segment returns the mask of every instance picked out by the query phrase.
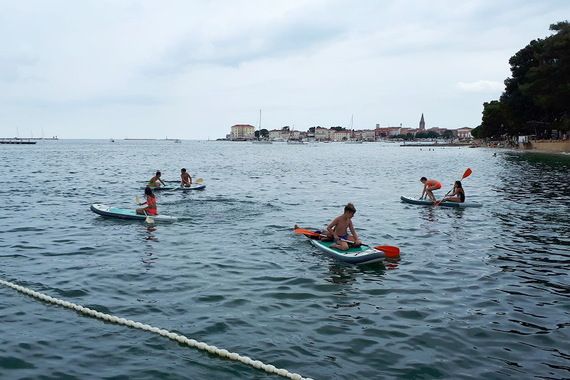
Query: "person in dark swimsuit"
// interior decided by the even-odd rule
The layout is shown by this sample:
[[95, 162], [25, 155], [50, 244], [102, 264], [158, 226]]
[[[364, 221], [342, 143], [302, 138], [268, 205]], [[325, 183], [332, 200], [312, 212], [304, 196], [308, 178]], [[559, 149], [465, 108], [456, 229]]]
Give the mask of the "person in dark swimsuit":
[[446, 201], [451, 202], [464, 203], [465, 201], [465, 194], [461, 181], [455, 181], [453, 192], [451, 195], [444, 197], [441, 201], [441, 202]]

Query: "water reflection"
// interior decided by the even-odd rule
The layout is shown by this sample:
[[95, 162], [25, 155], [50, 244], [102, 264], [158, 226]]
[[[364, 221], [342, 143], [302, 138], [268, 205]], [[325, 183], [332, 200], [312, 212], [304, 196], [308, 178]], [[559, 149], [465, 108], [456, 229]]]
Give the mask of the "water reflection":
[[154, 243], [159, 241], [155, 234], [157, 228], [152, 223], [146, 226], [143, 234], [144, 238], [143, 238], [146, 243], [144, 245], [144, 254], [141, 260], [148, 270], [157, 260], [154, 254]]
[[350, 285], [355, 283], [359, 278], [361, 274], [366, 274], [371, 275], [369, 279], [376, 279], [380, 280], [385, 273], [388, 265], [390, 270], [396, 269], [398, 267], [397, 260], [386, 260], [386, 266], [382, 261], [368, 264], [352, 265], [336, 262], [330, 263], [328, 268], [330, 277], [325, 279], [327, 281], [334, 284]]

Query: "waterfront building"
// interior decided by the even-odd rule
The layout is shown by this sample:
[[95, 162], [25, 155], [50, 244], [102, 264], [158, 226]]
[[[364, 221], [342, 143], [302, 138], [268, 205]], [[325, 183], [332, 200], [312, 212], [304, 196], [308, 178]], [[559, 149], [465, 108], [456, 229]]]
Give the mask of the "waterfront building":
[[352, 135], [352, 131], [346, 130], [343, 130], [339, 131], [334, 131], [332, 138], [333, 141], [337, 141], [337, 142], [341, 141], [345, 141], [350, 140]]
[[455, 131], [456, 135], [459, 140], [469, 140], [473, 138], [471, 134], [472, 128], [460, 128]]
[[331, 130], [326, 128], [317, 127], [316, 129], [315, 127], [315, 140], [318, 141], [328, 141], [331, 139], [330, 136]]
[[361, 133], [361, 139], [364, 141], [375, 141], [376, 137], [375, 132], [375, 130], [367, 130], [369, 129], [360, 131]]
[[281, 135], [282, 131], [283, 130], [278, 129], [274, 129], [269, 131], [269, 139], [273, 141], [278, 141], [283, 139]]
[[374, 131], [375, 135], [375, 139], [378, 139], [392, 137], [396, 136], [400, 134], [400, 127], [385, 127], [381, 128], [378, 124], [377, 127]]
[[253, 140], [255, 135], [255, 127], [251, 125], [247, 124], [236, 124], [231, 127], [230, 139], [236, 141]]

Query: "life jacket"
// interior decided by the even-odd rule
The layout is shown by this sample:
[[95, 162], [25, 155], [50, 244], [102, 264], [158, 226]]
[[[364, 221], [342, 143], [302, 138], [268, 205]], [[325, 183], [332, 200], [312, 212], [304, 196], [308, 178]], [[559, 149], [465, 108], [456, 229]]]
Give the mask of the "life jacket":
[[152, 196], [147, 196], [147, 206], [148, 206], [146, 210], [148, 214], [153, 215], [158, 215], [157, 211], [156, 198]]

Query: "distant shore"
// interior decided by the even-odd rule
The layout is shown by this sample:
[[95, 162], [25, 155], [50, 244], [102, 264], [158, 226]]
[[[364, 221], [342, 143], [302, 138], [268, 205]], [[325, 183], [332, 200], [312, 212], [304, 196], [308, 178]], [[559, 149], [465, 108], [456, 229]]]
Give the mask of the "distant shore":
[[490, 148], [504, 148], [522, 151], [534, 152], [549, 153], [559, 154], [566, 153], [570, 153], [570, 138], [565, 140], [532, 140], [516, 144], [506, 141], [502, 141], [486, 143], [482, 143], [480, 142], [476, 143], [478, 146]]

